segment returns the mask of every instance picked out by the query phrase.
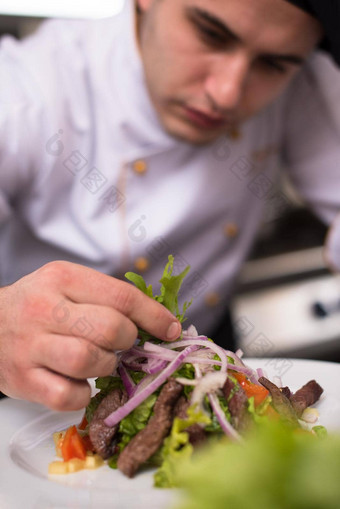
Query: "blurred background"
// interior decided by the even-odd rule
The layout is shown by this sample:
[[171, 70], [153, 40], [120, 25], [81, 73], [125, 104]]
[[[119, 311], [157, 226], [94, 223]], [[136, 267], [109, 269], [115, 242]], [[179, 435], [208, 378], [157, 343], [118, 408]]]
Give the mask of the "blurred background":
[[[331, 273], [325, 263], [322, 248], [327, 231], [326, 227], [306, 208], [288, 181], [283, 176], [278, 185], [280, 200], [269, 201], [266, 214], [253, 250], [241, 274], [232, 308], [233, 321], [239, 345], [248, 357], [297, 357], [336, 361], [340, 362], [340, 276]], [[60, 1], [56, 3], [40, 1], [29, 1], [5, 0], [0, 3], [0, 35], [11, 34], [20, 38], [32, 33], [38, 27], [42, 20], [48, 17], [75, 18], [97, 18], [115, 15], [122, 8], [124, 0], [71, 1]]]

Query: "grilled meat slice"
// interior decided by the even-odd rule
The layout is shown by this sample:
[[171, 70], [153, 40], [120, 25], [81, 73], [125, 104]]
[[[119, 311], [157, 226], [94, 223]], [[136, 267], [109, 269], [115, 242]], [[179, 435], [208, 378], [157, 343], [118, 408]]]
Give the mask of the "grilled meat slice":
[[280, 389], [281, 393], [282, 393], [289, 399], [291, 398], [292, 394], [288, 386], [284, 386], [286, 387], [281, 387]]
[[[190, 426], [185, 430], [189, 435], [189, 440], [192, 445], [196, 446], [206, 441], [206, 434], [203, 428], [198, 424], [194, 424]], [[183, 395], [181, 396], [177, 402], [175, 408], [174, 412], [175, 416], [181, 419], [187, 419], [187, 409], [189, 408], [190, 404]]]
[[[235, 385], [233, 381], [228, 377], [223, 387], [223, 392], [224, 396], [228, 403], [228, 407], [231, 415], [231, 422], [233, 426], [237, 431], [241, 432], [246, 432], [250, 428], [252, 424], [252, 420], [250, 415], [248, 411], [248, 399], [245, 392], [239, 384], [235, 390]], [[232, 395], [233, 389], [235, 391]]]
[[290, 397], [290, 401], [298, 417], [300, 417], [305, 409], [310, 406], [314, 404], [320, 397], [323, 392], [323, 390], [319, 384], [315, 380], [311, 380], [296, 392]]
[[121, 453], [118, 459], [117, 466], [124, 474], [130, 478], [134, 476], [140, 466], [148, 460], [160, 447], [164, 439], [168, 434], [172, 424], [174, 415], [174, 408], [179, 397], [182, 391], [182, 386], [173, 379], [170, 379], [163, 387], [157, 400], [154, 406], [154, 414], [150, 419], [148, 423], [144, 429], [137, 433]]
[[89, 426], [89, 436], [96, 452], [105, 460], [114, 454], [115, 444], [113, 439], [118, 429], [119, 425], [112, 427], [105, 426], [104, 419], [110, 414], [124, 404], [128, 400], [126, 392], [118, 388], [116, 388], [102, 400], [95, 412], [92, 420]]
[[273, 405], [275, 409], [280, 415], [283, 420], [288, 424], [294, 427], [298, 426], [298, 417], [290, 401], [280, 389], [273, 383], [264, 377], [260, 377], [259, 382], [269, 391], [272, 398]]

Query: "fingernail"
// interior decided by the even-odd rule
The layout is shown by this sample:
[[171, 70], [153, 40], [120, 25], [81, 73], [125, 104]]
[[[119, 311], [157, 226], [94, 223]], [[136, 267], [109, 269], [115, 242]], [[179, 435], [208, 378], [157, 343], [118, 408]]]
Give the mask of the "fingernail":
[[168, 340], [172, 340], [176, 339], [180, 336], [181, 332], [181, 325], [177, 322], [173, 322], [168, 329], [166, 336], [166, 337]]

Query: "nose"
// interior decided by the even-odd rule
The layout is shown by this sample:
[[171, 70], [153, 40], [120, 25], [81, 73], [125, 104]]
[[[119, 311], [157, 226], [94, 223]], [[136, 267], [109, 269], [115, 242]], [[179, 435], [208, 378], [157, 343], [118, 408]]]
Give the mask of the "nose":
[[205, 92], [216, 110], [222, 111], [227, 110], [232, 110], [238, 107], [242, 99], [249, 71], [249, 62], [245, 54], [236, 52], [216, 59], [213, 63], [205, 82]]

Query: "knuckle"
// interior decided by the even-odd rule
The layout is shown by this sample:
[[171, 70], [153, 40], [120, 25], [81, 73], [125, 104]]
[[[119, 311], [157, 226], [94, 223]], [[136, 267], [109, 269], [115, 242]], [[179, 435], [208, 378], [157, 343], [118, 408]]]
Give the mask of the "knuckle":
[[[117, 318], [111, 322], [111, 324], [107, 326], [107, 330], [103, 332], [103, 336], [105, 339], [105, 343], [104, 347], [109, 350], [113, 350], [115, 346], [115, 343], [120, 336], [122, 328], [122, 323], [123, 317], [121, 318]], [[110, 341], [106, 338], [110, 338], [111, 341]]]
[[76, 347], [74, 344], [73, 348], [70, 348], [68, 352], [67, 359], [65, 359], [67, 366], [67, 370], [69, 374], [75, 377], [80, 376], [85, 374], [91, 362], [91, 360], [89, 344], [84, 345], [78, 344]]
[[21, 302], [20, 314], [23, 320], [23, 323], [28, 323], [32, 321], [43, 322], [50, 320], [51, 314], [53, 308], [53, 304], [47, 293], [45, 294], [38, 292], [33, 292], [29, 294], [26, 294]]
[[57, 287], [68, 283], [71, 278], [71, 274], [72, 272], [70, 263], [65, 261], [53, 261], [48, 263], [43, 266], [37, 271], [40, 277], [46, 282], [50, 285]]
[[102, 364], [101, 371], [100, 369], [101, 376], [107, 376], [111, 375], [114, 371], [116, 367], [117, 363], [117, 359], [116, 356], [111, 354], [112, 355], [106, 355], [106, 357], [103, 363]]
[[119, 285], [116, 291], [115, 296], [116, 309], [120, 311], [125, 315], [130, 315], [134, 307], [136, 301], [137, 291], [135, 288], [128, 284], [122, 283], [124, 284]]
[[69, 402], [71, 398], [71, 383], [64, 379], [60, 379], [55, 383], [53, 387], [49, 392], [47, 396], [47, 405], [52, 409], [58, 411], [62, 411], [69, 407]]
[[65, 378], [61, 378], [56, 382], [54, 383], [52, 391], [48, 395], [47, 400], [45, 404], [50, 408], [57, 411], [65, 411], [82, 409], [88, 404], [91, 396], [91, 390], [89, 384], [80, 383], [74, 380], [69, 380]]
[[93, 363], [96, 362], [96, 363], [100, 362], [103, 357], [104, 357], [105, 353], [103, 350], [96, 345], [90, 342], [89, 342], [87, 346], [87, 349], [89, 361], [87, 365], [89, 366], [89, 365], [93, 366]]
[[119, 346], [119, 348], [127, 349], [131, 347], [137, 338], [138, 332], [137, 326], [130, 320], [126, 317], [122, 316], [120, 320], [116, 320], [111, 326], [108, 337], [112, 338], [111, 342], [107, 341], [106, 345], [109, 345], [109, 350], [113, 350]]

